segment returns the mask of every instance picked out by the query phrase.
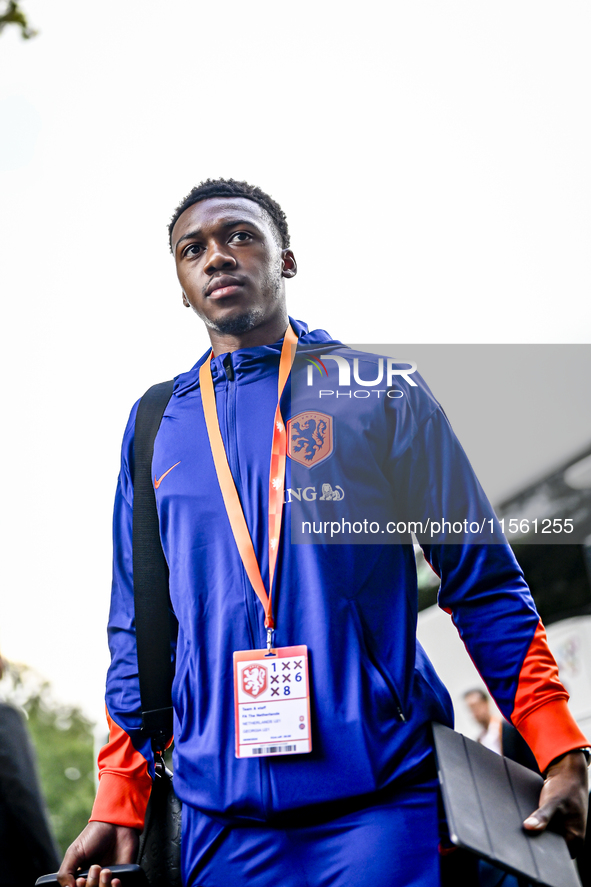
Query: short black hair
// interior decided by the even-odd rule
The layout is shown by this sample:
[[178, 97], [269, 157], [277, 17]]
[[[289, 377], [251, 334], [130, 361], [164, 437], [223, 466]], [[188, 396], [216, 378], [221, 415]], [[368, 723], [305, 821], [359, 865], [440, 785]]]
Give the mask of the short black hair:
[[177, 220], [184, 211], [194, 204], [205, 199], [215, 197], [242, 197], [256, 202], [269, 216], [279, 237], [282, 248], [287, 249], [290, 245], [290, 239], [287, 220], [285, 214], [280, 206], [274, 199], [259, 188], [244, 181], [237, 181], [233, 179], [218, 178], [220, 179], [208, 179], [193, 188], [177, 207], [168, 226], [170, 248], [172, 253], [172, 230]]
[[489, 701], [490, 697], [482, 688], [477, 687], [467, 691], [463, 695], [464, 700], [469, 696], [476, 694], [480, 696], [483, 701]]

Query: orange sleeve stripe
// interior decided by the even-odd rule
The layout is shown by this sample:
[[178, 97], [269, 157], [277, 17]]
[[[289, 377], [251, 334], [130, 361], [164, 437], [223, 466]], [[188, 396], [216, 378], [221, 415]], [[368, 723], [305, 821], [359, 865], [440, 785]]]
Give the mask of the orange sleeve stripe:
[[531, 643], [523, 662], [520, 672], [512, 717], [515, 724], [532, 711], [551, 699], [568, 699], [568, 694], [560, 681], [556, 662], [548, 646], [546, 632], [540, 620]]
[[133, 746], [127, 733], [106, 714], [110, 729], [109, 742], [100, 751], [98, 760], [99, 770], [99, 786], [90, 821], [102, 821], [143, 830], [145, 815], [153, 781], [148, 773], [148, 762]]
[[542, 773], [554, 758], [570, 750], [589, 744], [577, 725], [567, 705], [568, 695], [559, 678], [557, 665], [548, 647], [545, 629], [540, 620], [522, 666], [511, 719], [532, 750]]
[[534, 753], [540, 770], [544, 772], [553, 759], [567, 752], [575, 749], [589, 746], [589, 742], [576, 723], [569, 709], [565, 699], [550, 702], [534, 711], [523, 721], [516, 725], [523, 737]]

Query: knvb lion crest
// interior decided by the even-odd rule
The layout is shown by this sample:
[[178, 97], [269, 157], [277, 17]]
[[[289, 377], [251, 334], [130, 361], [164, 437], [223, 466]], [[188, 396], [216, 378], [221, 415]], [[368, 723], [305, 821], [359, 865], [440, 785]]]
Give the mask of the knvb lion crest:
[[333, 421], [332, 417], [318, 411], [305, 411], [291, 418], [287, 423], [288, 441], [288, 454], [291, 459], [309, 468], [318, 464], [330, 456], [333, 451]]
[[267, 671], [266, 667], [261, 665], [251, 665], [243, 669], [242, 674], [242, 687], [245, 693], [254, 698], [256, 698], [267, 689], [268, 684]]

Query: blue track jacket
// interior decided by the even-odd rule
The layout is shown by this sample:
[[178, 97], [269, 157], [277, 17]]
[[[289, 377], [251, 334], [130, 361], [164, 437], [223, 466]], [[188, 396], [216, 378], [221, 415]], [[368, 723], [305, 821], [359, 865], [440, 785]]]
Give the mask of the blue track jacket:
[[[407, 532], [395, 538], [382, 531], [392, 520], [461, 517], [495, 522], [493, 512], [442, 409], [418, 374], [396, 376], [378, 392], [354, 379], [376, 379], [377, 357], [349, 350], [320, 329], [309, 333], [303, 323], [291, 321], [299, 340], [297, 357], [281, 402], [290, 440], [283, 521], [274, 592], [277, 647], [304, 644], [309, 648], [313, 750], [310, 754], [256, 759], [235, 758], [232, 652], [265, 647], [264, 613], [243, 568], [225, 510], [207, 436], [198, 379], [202, 358], [191, 371], [178, 376], [155, 443], [153, 469], [162, 543], [170, 571], [170, 600], [179, 624], [173, 689], [175, 790], [184, 803], [215, 816], [266, 821], [281, 811], [368, 794], [409, 781], [431, 752], [430, 720], [453, 724], [451, 700], [416, 638], [417, 582], [413, 548]], [[440, 578], [439, 605], [450, 613], [475, 664], [504, 715], [516, 725], [531, 746], [542, 770], [557, 755], [588, 744], [565, 707], [567, 699], [527, 585], [508, 544], [455, 544], [418, 532], [426, 558]], [[141, 828], [153, 776], [151, 744], [140, 733], [140, 704], [135, 643], [132, 566], [133, 444], [136, 403], [125, 431], [114, 518], [114, 569], [109, 635], [112, 658], [105, 694], [111, 737], [99, 757], [100, 783], [92, 819]], [[212, 369], [221, 434], [264, 581], [268, 582], [267, 498], [280, 343], [241, 350], [214, 359]], [[359, 537], [346, 526], [366, 519], [379, 529]], [[351, 369], [349, 390], [343, 383], [343, 363], [329, 356], [344, 358]], [[328, 523], [342, 521], [343, 532], [336, 545]]]

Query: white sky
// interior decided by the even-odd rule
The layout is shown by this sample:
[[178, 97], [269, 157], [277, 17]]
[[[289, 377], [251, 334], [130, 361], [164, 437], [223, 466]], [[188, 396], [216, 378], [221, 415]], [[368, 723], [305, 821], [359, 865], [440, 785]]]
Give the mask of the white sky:
[[[6, 657], [29, 662], [54, 681], [58, 695], [101, 719], [110, 572], [110, 520], [121, 436], [131, 404], [149, 385], [189, 368], [208, 347], [198, 319], [183, 308], [166, 239], [166, 224], [176, 204], [193, 185], [207, 176], [245, 178], [268, 190], [287, 211], [300, 275], [287, 285], [291, 313], [347, 342], [590, 343], [591, 174], [590, 71], [591, 6], [585, 2], [443, 0], [403, 2], [209, 2], [134, 0], [85, 4], [71, 0], [22, 0], [39, 37], [27, 43], [8, 28], [0, 38], [0, 284], [3, 298], [2, 573], [0, 645]], [[572, 448], [566, 427], [564, 454]]]

